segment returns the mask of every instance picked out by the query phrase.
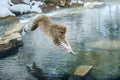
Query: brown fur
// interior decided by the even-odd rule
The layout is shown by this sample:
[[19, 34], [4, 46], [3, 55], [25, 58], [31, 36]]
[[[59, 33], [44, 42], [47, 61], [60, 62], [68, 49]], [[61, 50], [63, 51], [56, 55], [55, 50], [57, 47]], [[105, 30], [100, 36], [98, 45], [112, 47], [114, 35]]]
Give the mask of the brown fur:
[[55, 22], [51, 20], [51, 19], [44, 15], [40, 16], [39, 16], [35, 19], [34, 20], [32, 24], [31, 30], [33, 31], [34, 30], [38, 27], [49, 36], [51, 37], [54, 43], [54, 44], [59, 45], [61, 45], [61, 42], [63, 42], [67, 44], [66, 37], [65, 38], [66, 29], [65, 25], [58, 23]]

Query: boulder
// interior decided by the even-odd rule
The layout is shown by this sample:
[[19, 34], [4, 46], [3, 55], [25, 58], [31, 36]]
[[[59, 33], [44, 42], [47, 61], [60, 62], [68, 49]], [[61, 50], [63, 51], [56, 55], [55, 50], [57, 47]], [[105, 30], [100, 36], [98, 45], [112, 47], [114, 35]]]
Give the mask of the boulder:
[[14, 33], [8, 36], [6, 36], [0, 39], [0, 58], [2, 58], [8, 56], [8, 55], [17, 53], [18, 49], [18, 47], [22, 46], [23, 44], [22, 39], [22, 35], [21, 37], [20, 33]]
[[23, 28], [25, 23], [19, 23], [17, 24], [16, 24], [8, 28], [5, 32], [3, 36], [0, 40], [0, 58], [3, 58], [16, 53], [18, 52], [18, 47], [20, 47], [24, 44], [23, 43], [22, 37], [20, 33], [21, 32]]
[[16, 33], [16, 32], [20, 33], [22, 30], [25, 24], [26, 23], [18, 23], [16, 24], [15, 24], [10, 27], [5, 31], [4, 36], [11, 35], [12, 33]]

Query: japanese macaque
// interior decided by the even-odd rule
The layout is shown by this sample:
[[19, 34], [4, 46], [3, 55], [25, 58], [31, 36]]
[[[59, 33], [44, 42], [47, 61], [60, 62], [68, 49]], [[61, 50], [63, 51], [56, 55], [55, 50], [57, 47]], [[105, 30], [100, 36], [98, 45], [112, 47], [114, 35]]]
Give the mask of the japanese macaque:
[[75, 54], [72, 49], [68, 41], [67, 40], [65, 35], [67, 30], [66, 26], [62, 24], [58, 23], [57, 23], [53, 21], [48, 17], [45, 15], [39, 15], [41, 16], [37, 16], [34, 20], [33, 18], [33, 21], [31, 21], [26, 25], [25, 26], [23, 31], [25, 32], [29, 30], [34, 31], [38, 26], [40, 29], [41, 30], [47, 34], [53, 41], [55, 45], [59, 46], [65, 49], [65, 50], [73, 55], [75, 55]]

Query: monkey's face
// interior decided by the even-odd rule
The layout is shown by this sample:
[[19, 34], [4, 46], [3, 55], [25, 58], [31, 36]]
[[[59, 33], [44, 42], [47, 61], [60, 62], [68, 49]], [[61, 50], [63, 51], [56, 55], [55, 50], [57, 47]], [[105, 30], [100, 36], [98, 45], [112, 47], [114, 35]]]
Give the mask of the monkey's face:
[[66, 34], [65, 36], [66, 32], [66, 27], [62, 27], [64, 26], [60, 27], [57, 27], [54, 31], [53, 38], [53, 42], [58, 46], [59, 46], [65, 50], [73, 55], [75, 55], [75, 54], [72, 49], [69, 43], [66, 38]]

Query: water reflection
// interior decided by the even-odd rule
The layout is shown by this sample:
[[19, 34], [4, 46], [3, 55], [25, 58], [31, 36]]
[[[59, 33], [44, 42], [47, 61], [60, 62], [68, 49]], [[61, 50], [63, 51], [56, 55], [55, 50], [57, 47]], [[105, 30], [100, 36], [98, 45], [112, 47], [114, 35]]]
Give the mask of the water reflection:
[[[119, 19], [120, 13], [120, 7], [119, 5], [115, 6], [106, 6], [102, 8], [87, 9], [79, 8], [75, 8], [67, 9], [60, 12], [64, 15], [60, 15], [59, 16], [59, 12], [50, 17], [55, 21], [66, 24], [68, 29], [68, 31], [67, 36], [69, 41], [72, 46], [74, 51], [79, 54], [75, 57], [70, 55], [64, 52], [53, 44], [51, 40], [42, 32], [39, 29], [24, 36], [24, 46], [20, 48], [19, 52], [17, 55], [9, 57], [3, 60], [0, 60], [0, 74], [1, 74], [0, 78], [4, 79], [5, 80], [23, 80], [28, 76], [27, 72], [25, 69], [25, 65], [30, 65], [34, 62], [47, 73], [50, 74], [61, 74], [65, 72], [70, 73], [72, 73], [77, 66], [82, 65], [89, 65], [93, 66], [92, 74], [96, 79], [101, 80], [108, 80], [113, 79], [120, 76], [120, 68], [119, 70], [120, 64], [120, 53], [119, 55], [120, 50], [119, 47], [117, 47], [114, 45], [119, 44], [120, 40], [120, 22], [119, 24], [120, 18]], [[108, 49], [109, 47], [106, 49], [103, 47], [94, 47], [90, 45], [90, 43], [101, 46], [107, 45], [105, 44], [99, 45], [100, 41], [102, 41], [106, 43], [115, 48], [119, 48], [114, 50]], [[119, 42], [116, 42], [111, 45], [111, 41], [110, 43], [108, 42], [112, 40], [115, 40]], [[74, 13], [71, 14], [72, 10]]]

